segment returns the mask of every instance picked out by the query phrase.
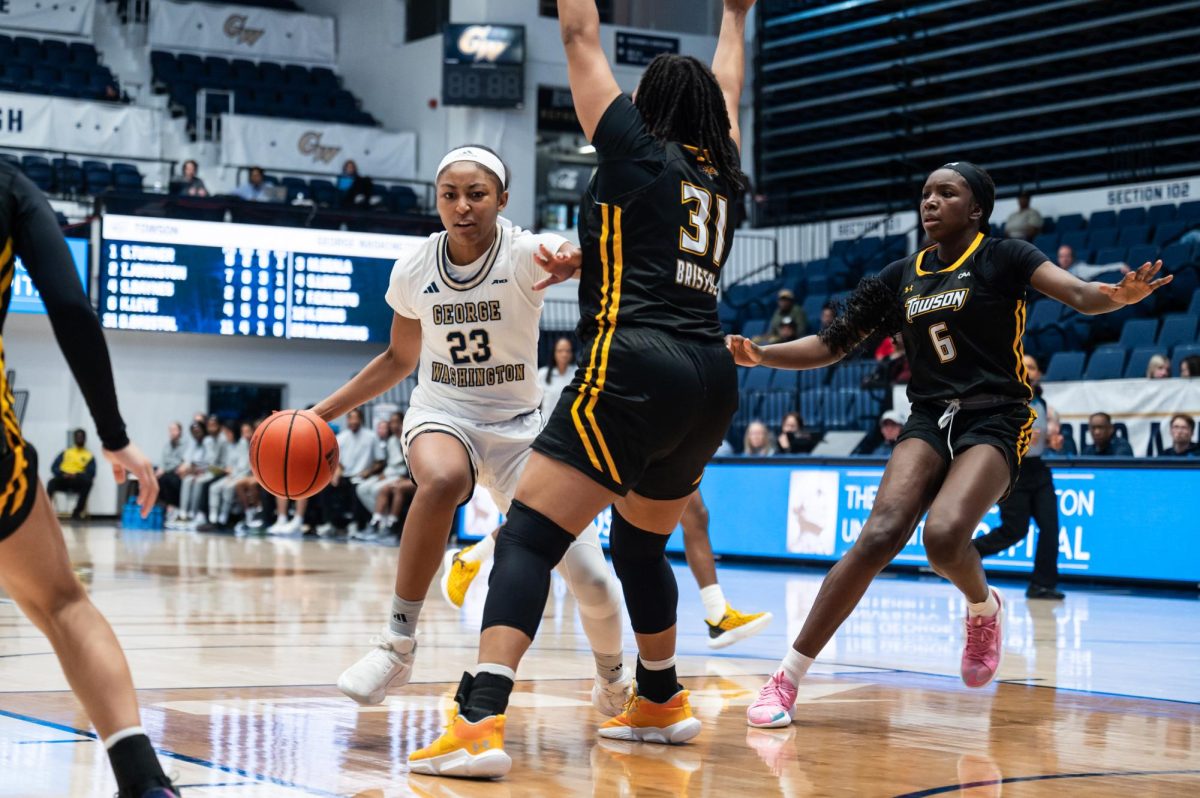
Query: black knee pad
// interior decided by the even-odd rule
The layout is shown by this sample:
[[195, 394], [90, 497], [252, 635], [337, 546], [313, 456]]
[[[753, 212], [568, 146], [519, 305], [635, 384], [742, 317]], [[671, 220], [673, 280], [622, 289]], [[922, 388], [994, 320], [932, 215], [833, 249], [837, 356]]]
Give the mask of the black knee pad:
[[498, 534], [489, 586], [489, 592], [484, 606], [482, 630], [494, 626], [505, 626], [518, 629], [531, 638], [535, 636], [543, 614], [550, 587], [551, 572], [561, 559], [575, 538], [548, 518], [514, 499], [504, 525]]
[[675, 626], [678, 600], [677, 583], [665, 553], [669, 536], [652, 533], [634, 526], [620, 515], [614, 506], [610, 534], [610, 553], [616, 574], [620, 580], [633, 630], [641, 634], [656, 634]]

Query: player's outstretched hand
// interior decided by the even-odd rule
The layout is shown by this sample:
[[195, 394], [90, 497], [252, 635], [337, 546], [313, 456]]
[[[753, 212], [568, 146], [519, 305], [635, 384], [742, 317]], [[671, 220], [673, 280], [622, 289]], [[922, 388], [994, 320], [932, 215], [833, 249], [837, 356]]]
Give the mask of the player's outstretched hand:
[[551, 252], [544, 244], [540, 244], [534, 255], [534, 262], [549, 274], [548, 276], [534, 284], [533, 289], [541, 291], [547, 288], [551, 285], [571, 279], [577, 275], [582, 266], [582, 250], [568, 243], [563, 246], [558, 252]]
[[751, 367], [761, 365], [763, 357], [763, 351], [761, 347], [749, 339], [739, 335], [727, 335], [726, 340], [726, 345], [737, 365]]
[[1148, 296], [1154, 291], [1168, 284], [1173, 278], [1172, 274], [1158, 279], [1154, 279], [1163, 266], [1162, 261], [1158, 260], [1153, 263], [1147, 262], [1135, 271], [1128, 272], [1117, 285], [1102, 283], [1097, 283], [1099, 290], [1115, 302], [1125, 305], [1133, 305]]
[[103, 450], [103, 455], [110, 464], [117, 484], [124, 484], [127, 474], [131, 474], [139, 480], [138, 501], [143, 518], [147, 517], [154, 506], [159, 492], [159, 487], [154, 465], [132, 441], [127, 446], [117, 451]]

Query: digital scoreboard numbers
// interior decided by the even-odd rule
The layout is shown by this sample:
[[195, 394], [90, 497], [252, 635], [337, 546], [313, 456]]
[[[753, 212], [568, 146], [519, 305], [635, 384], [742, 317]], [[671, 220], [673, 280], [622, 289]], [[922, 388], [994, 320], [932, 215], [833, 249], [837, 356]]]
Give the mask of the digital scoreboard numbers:
[[451, 24], [444, 28], [444, 46], [442, 102], [449, 106], [474, 106], [498, 108], [522, 108], [525, 100], [525, 30], [523, 26], [477, 24], [473, 25]]
[[269, 338], [358, 341], [385, 341], [389, 338], [392, 312], [384, 300], [394, 261], [408, 256], [424, 239], [413, 237], [116, 216], [103, 217], [100, 277], [100, 309], [103, 326], [114, 329], [178, 332]]

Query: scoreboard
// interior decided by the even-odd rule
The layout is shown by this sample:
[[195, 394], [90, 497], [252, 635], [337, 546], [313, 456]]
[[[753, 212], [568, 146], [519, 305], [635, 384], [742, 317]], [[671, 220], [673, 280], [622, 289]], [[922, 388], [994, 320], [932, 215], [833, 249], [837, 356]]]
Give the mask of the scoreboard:
[[425, 239], [421, 237], [108, 215], [102, 221], [99, 272], [99, 309], [103, 326], [113, 329], [173, 332], [276, 338], [387, 342], [393, 313], [384, 300], [394, 262], [411, 254]]
[[496, 108], [522, 108], [525, 100], [525, 27], [516, 25], [470, 24], [447, 24], [443, 31], [443, 74], [442, 103], [448, 106], [472, 106]]

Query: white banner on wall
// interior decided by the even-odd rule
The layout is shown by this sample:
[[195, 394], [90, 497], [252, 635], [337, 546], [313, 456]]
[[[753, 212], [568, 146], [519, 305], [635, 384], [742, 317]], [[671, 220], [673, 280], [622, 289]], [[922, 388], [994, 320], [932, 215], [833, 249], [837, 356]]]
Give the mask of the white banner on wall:
[[1170, 445], [1169, 419], [1179, 412], [1200, 420], [1200, 380], [1180, 379], [1151, 380], [1140, 379], [1044, 383], [1044, 398], [1058, 413], [1063, 424], [1072, 424], [1077, 445], [1081, 442], [1081, 430], [1086, 427], [1090, 415], [1097, 412], [1105, 412], [1111, 415], [1114, 422], [1124, 423], [1128, 430], [1130, 443], [1135, 455], [1140, 457], [1146, 455], [1152, 432], [1156, 426], [1164, 448]]
[[120, 104], [82, 101], [19, 93], [0, 92], [0, 146], [57, 151], [74, 155], [93, 154], [106, 158], [133, 157], [159, 157], [161, 151], [160, 114], [155, 110]]
[[339, 173], [343, 162], [349, 158], [355, 161], [361, 174], [378, 180], [415, 178], [416, 134], [409, 132], [389, 132], [377, 128], [310, 121], [296, 121], [238, 115], [224, 115], [222, 121], [222, 163], [231, 166], [260, 166], [266, 169]]
[[153, 48], [197, 51], [225, 54], [235, 57], [333, 65], [336, 59], [335, 22], [331, 17], [240, 6], [211, 5], [204, 3], [181, 3], [156, 0], [151, 7], [149, 42]]
[[94, 0], [65, 0], [61, 2], [47, 2], [43, 0], [0, 0], [0, 29], [10, 29], [58, 33], [65, 35], [93, 38]]

